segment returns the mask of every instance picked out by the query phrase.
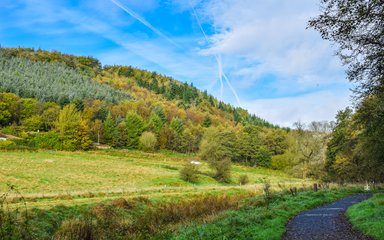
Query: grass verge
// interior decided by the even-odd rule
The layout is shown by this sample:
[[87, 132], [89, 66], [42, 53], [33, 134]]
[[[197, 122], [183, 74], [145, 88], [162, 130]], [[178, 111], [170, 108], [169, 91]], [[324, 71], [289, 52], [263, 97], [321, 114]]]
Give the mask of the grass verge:
[[371, 236], [378, 240], [384, 240], [384, 193], [378, 193], [371, 198], [358, 204], [351, 206], [347, 211], [347, 216], [351, 222], [353, 226], [359, 230], [367, 235]]
[[280, 239], [285, 231], [285, 226], [289, 220], [300, 212], [323, 204], [329, 203], [341, 198], [360, 192], [360, 189], [341, 189], [337, 190], [324, 190], [317, 192], [301, 192], [294, 196], [287, 193], [274, 194], [271, 198], [270, 204], [266, 205], [265, 200], [261, 196], [252, 198], [239, 210], [228, 211], [221, 214], [213, 221], [209, 223], [197, 224], [193, 224], [183, 228], [173, 235], [172, 239], [239, 239]]

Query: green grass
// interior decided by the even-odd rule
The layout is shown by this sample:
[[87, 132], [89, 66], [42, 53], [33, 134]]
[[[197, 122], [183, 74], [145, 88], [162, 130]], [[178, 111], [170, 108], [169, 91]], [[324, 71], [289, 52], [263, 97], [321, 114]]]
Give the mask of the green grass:
[[[93, 207], [101, 203], [108, 205], [116, 198], [123, 198], [129, 201], [142, 198], [148, 199], [149, 203], [140, 204], [132, 210], [122, 211], [115, 209], [119, 216], [115, 222], [119, 226], [131, 226], [135, 219], [145, 216], [147, 210], [160, 214], [161, 229], [165, 229], [168, 234], [181, 226], [200, 219], [199, 215], [193, 216], [193, 212], [200, 212], [190, 199], [200, 199], [209, 196], [221, 196], [226, 195], [239, 197], [236, 201], [241, 201], [245, 198], [262, 194], [262, 186], [266, 179], [271, 183], [273, 189], [277, 191], [292, 186], [300, 187], [309, 186], [312, 181], [293, 178], [281, 172], [262, 168], [255, 168], [233, 165], [232, 174], [232, 183], [226, 184], [219, 183], [211, 177], [211, 171], [207, 163], [203, 162], [200, 167], [199, 184], [192, 184], [181, 180], [179, 176], [179, 170], [192, 159], [198, 159], [194, 155], [170, 153], [172, 152], [146, 153], [137, 151], [117, 150], [74, 152], [40, 151], [32, 152], [0, 152], [0, 192], [7, 192], [7, 183], [14, 185], [26, 201], [29, 217], [29, 224], [36, 239], [47, 239], [59, 229], [65, 221], [72, 227], [87, 216]], [[162, 210], [158, 211], [156, 205], [169, 210], [171, 214], [166, 216], [167, 219], [177, 219], [178, 211], [185, 211], [186, 219], [175, 222], [161, 219]], [[238, 206], [235, 201], [228, 205], [224, 204], [213, 215], [205, 211], [201, 211], [201, 219], [213, 218], [215, 214]], [[9, 196], [9, 209], [23, 208], [22, 204], [17, 202], [17, 194]], [[247, 174], [251, 183], [241, 186], [237, 183], [239, 176]], [[157, 234], [162, 237], [161, 233], [153, 232], [151, 237]], [[179, 204], [176, 212], [173, 204]], [[221, 205], [221, 200], [216, 203]], [[139, 236], [142, 236], [139, 229]]]
[[232, 173], [233, 184], [225, 185], [216, 182], [210, 175], [208, 164], [203, 163], [200, 168], [201, 172], [199, 184], [192, 184], [179, 179], [179, 171], [187, 161], [197, 158], [192, 155], [166, 153], [145, 153], [137, 151], [113, 150], [109, 151], [73, 152], [40, 151], [36, 152], [0, 152], [0, 192], [6, 191], [8, 183], [16, 186], [19, 191], [26, 197], [45, 197], [61, 195], [85, 195], [89, 193], [135, 193], [151, 191], [174, 191], [175, 189], [192, 188], [208, 189], [212, 187], [223, 187], [236, 185], [239, 175], [248, 174], [251, 183], [261, 183], [263, 178], [268, 178], [271, 183], [295, 184], [300, 185], [304, 181], [289, 176], [281, 172], [258, 168], [253, 168], [234, 165]]
[[384, 240], [384, 193], [376, 194], [371, 198], [358, 204], [351, 206], [347, 211], [347, 216], [353, 225], [355, 227], [359, 230], [367, 235], [371, 236], [378, 240]]
[[280, 195], [275, 195], [272, 202], [269, 207], [263, 206], [263, 201], [261, 197], [256, 197], [251, 199], [239, 210], [229, 211], [219, 215], [216, 219], [209, 223], [201, 224], [193, 224], [180, 230], [171, 239], [258, 239], [262, 240], [265, 239], [276, 240], [281, 238], [285, 231], [285, 226], [289, 219], [302, 211], [327, 203], [334, 201], [357, 192], [359, 190], [353, 189], [347, 190], [324, 190], [317, 192], [301, 192], [296, 196], [292, 196], [288, 194]]

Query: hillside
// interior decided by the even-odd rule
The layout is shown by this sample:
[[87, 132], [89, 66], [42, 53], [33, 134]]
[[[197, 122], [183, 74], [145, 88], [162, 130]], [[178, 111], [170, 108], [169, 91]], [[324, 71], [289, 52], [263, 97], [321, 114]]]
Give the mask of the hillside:
[[[232, 106], [218, 100], [204, 91], [199, 90], [191, 84], [181, 82], [154, 72], [139, 69], [129, 66], [102, 66], [99, 60], [92, 57], [76, 56], [62, 53], [55, 51], [51, 52], [42, 50], [36, 50], [28, 48], [1, 48], [2, 68], [2, 78], [9, 78], [12, 74], [11, 70], [19, 77], [16, 71], [25, 72], [30, 72], [44, 76], [39, 82], [41, 86], [48, 84], [49, 85], [65, 84], [62, 80], [55, 80], [64, 74], [70, 74], [67, 78], [73, 81], [67, 83], [75, 89], [78, 87], [75, 83], [92, 80], [110, 85], [119, 90], [123, 90], [135, 96], [135, 100], [148, 99], [148, 95], [152, 95], [164, 102], [171, 102], [177, 105], [178, 108], [185, 109], [197, 108], [202, 113], [223, 117], [226, 122], [245, 123], [261, 126], [274, 127], [272, 124], [252, 114], [250, 114], [244, 109]], [[19, 86], [20, 89], [12, 89], [5, 83], [0, 83], [3, 90], [16, 93], [21, 97], [31, 97], [31, 94], [24, 93], [28, 85], [36, 86], [36, 79], [32, 77], [18, 80], [23, 82], [25, 86]], [[119, 95], [112, 101], [122, 100], [120, 92], [111, 89], [109, 95]], [[60, 89], [58, 85], [58, 89], [47, 89], [53, 94], [60, 95]], [[36, 73], [36, 69], [45, 69], [55, 69], [50, 72], [43, 72]], [[83, 96], [87, 99], [100, 99], [101, 97], [97, 95], [95, 96]], [[98, 90], [90, 88], [89, 91], [100, 94]], [[11, 66], [19, 66], [24, 68], [16, 70]], [[39, 95], [44, 101], [48, 101], [52, 99], [43, 98]], [[19, 58], [31, 60], [29, 61], [24, 61]], [[83, 86], [82, 89], [87, 89], [87, 86]], [[78, 76], [80, 73], [83, 77]], [[9, 67], [7, 71], [4, 70]]]
[[[248, 165], [259, 165], [271, 167], [271, 156], [283, 154], [287, 148], [287, 131], [279, 128], [249, 113], [244, 109], [232, 106], [218, 100], [204, 91], [199, 90], [191, 84], [181, 82], [156, 73], [127, 66], [102, 66], [96, 58], [77, 56], [46, 51], [23, 48], [0, 48], [0, 124], [2, 133], [16, 135], [24, 140], [4, 142], [0, 148], [13, 149], [20, 147], [34, 149], [39, 148], [61, 150], [89, 150], [102, 143], [114, 148], [140, 149], [145, 151], [170, 150], [185, 153], [197, 153], [204, 137], [212, 136], [220, 140], [213, 142], [229, 141], [227, 145], [232, 148], [230, 160]], [[212, 135], [207, 133], [217, 131]]]

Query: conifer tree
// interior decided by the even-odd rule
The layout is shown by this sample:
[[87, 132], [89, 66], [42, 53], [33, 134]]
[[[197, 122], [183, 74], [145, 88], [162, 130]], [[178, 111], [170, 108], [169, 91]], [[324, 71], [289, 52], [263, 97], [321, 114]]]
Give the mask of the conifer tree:
[[144, 129], [144, 125], [142, 117], [137, 114], [137, 113], [132, 111], [127, 114], [125, 122], [126, 123], [127, 135], [127, 145], [128, 149], [136, 149], [138, 148], [139, 138], [141, 135]]

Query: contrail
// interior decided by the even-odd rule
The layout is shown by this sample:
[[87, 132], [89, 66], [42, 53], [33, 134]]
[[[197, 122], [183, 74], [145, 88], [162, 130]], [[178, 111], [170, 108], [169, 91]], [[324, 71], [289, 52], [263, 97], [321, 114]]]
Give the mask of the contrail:
[[218, 70], [220, 83], [220, 100], [224, 99], [223, 98], [223, 91], [224, 87], [223, 82], [223, 71], [221, 57], [220, 55], [220, 61], [219, 58], [215, 53], [215, 58], [217, 62], [218, 66]]
[[[223, 96], [223, 91], [224, 85], [223, 87], [223, 82], [222, 75], [223, 77], [222, 63], [220, 59], [219, 61], [219, 58], [215, 52], [215, 56], [214, 54], [218, 67], [218, 71], [220, 83], [220, 100], [222, 100]], [[196, 20], [200, 29], [203, 34], [205, 39], [208, 44], [210, 43], [206, 33], [202, 26], [202, 25], [195, 9], [192, 5], [191, 3], [190, 5], [192, 9]]]
[[227, 77], [223, 71], [222, 75], [223, 73], [223, 76], [231, 90], [234, 95], [239, 106], [240, 108], [241, 106], [240, 100], [236, 91], [235, 90]]
[[158, 35], [162, 37], [175, 46], [179, 48], [179, 45], [160, 31], [157, 29], [151, 24], [146, 20], [135, 12], [130, 9], [117, 0], [109, 0], [121, 9], [137, 20], [150, 29]]
[[[231, 90], [236, 99], [238, 105], [241, 107], [241, 105], [240, 100], [236, 91], [233, 87], [225, 73], [224, 73], [222, 65], [222, 59], [220, 54], [215, 53], [215, 58], [218, 65], [219, 76], [220, 84], [220, 100], [222, 100], [223, 94], [223, 76], [227, 84]], [[191, 7], [195, 16], [197, 22], [199, 26], [199, 27], [203, 34], [205, 39], [209, 45], [209, 40], [206, 33], [203, 28], [201, 23], [199, 19], [196, 11], [194, 7], [191, 4]], [[216, 31], [216, 26], [215, 28], [215, 33]]]

